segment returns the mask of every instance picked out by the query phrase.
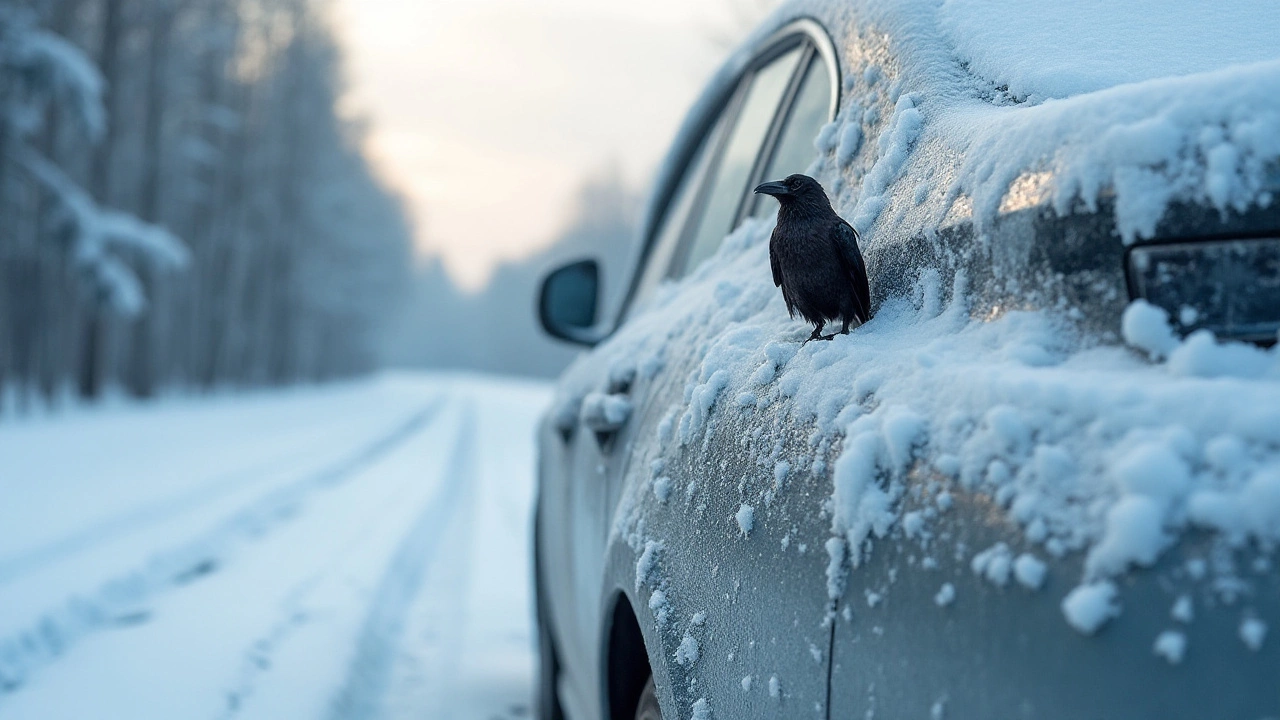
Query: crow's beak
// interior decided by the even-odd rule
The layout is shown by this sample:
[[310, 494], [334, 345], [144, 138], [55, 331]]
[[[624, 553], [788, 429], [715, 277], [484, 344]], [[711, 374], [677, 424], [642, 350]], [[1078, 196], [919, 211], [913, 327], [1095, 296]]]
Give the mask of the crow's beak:
[[754, 189], [754, 193], [759, 194], [764, 194], [774, 196], [783, 196], [791, 194], [785, 184], [779, 181], [773, 181], [761, 184]]

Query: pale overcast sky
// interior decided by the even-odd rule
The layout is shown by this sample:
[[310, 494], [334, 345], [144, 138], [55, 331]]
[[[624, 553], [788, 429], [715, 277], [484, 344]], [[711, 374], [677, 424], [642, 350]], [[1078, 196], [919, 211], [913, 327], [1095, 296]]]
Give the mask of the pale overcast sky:
[[352, 107], [372, 119], [371, 151], [384, 176], [408, 198], [422, 252], [442, 254], [452, 275], [470, 287], [481, 284], [496, 261], [522, 257], [551, 242], [569, 216], [575, 191], [585, 177], [615, 160], [628, 180], [640, 188], [648, 179], [701, 86], [722, 60], [727, 48], [714, 40], [738, 29], [742, 0], [620, 2], [615, 0], [338, 0], [335, 22], [346, 48]]

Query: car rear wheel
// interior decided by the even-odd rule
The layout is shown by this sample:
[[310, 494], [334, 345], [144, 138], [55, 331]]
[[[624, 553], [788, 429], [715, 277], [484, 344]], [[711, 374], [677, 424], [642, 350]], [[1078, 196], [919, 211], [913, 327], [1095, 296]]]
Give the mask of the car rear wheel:
[[657, 699], [655, 685], [651, 675], [642, 691], [637, 703], [635, 715], [635, 720], [662, 720], [662, 713]]

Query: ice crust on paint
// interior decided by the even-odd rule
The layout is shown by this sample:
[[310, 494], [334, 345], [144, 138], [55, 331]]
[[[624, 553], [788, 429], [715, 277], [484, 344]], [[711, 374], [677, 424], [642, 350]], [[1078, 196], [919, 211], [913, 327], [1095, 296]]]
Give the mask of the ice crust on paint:
[[[885, 296], [872, 322], [830, 342], [800, 345], [808, 330], [788, 317], [767, 269], [770, 222], [749, 219], [727, 237], [715, 257], [680, 281], [662, 286], [599, 351], [633, 363], [661, 355], [683, 391], [659, 437], [667, 454], [705, 452], [721, 428], [798, 428], [813, 438], [803, 457], [761, 451], [759, 477], [725, 512], [745, 501], [770, 518], [802, 475], [831, 479], [827, 503], [808, 510], [830, 524], [825, 572], [829, 597], [839, 600], [866, 559], [884, 542], [928, 542], [943, 518], [967, 517], [976, 503], [1007, 520], [1006, 552], [987, 559], [977, 574], [989, 583], [1053, 589], [1067, 622], [1090, 633], [1120, 612], [1124, 584], [1107, 581], [1158, 563], [1190, 532], [1204, 532], [1236, 548], [1280, 540], [1280, 353], [1199, 334], [1179, 339], [1162, 309], [1136, 302], [1116, 322], [1117, 336], [1095, 336], [1074, 325], [1072, 307], [1002, 308], [974, 317], [967, 277], [949, 281], [924, 268], [911, 284]], [[1226, 212], [1271, 201], [1265, 178], [1280, 153], [1280, 51], [1254, 43], [1251, 51], [1272, 55], [1225, 62], [1231, 52], [1194, 36], [1186, 63], [1140, 46], [1116, 48], [1116, 55], [1088, 59], [1088, 86], [1070, 87], [1038, 48], [1021, 58], [1017, 44], [984, 49], [961, 39], [969, 22], [997, 5], [979, 0], [854, 0], [843, 13], [870, 29], [856, 39], [877, 51], [878, 67], [855, 67], [843, 76], [842, 106], [814, 143], [821, 155], [809, 170], [824, 184], [838, 213], [858, 227], [867, 253], [898, 236], [936, 233], [954, 214], [969, 215], [980, 231], [996, 219], [1018, 181], [1037, 180], [1035, 204], [1063, 214], [1107, 206], [1115, 215], [1120, 245], [1149, 236], [1171, 202], [1197, 202]], [[1078, 577], [1046, 577], [1035, 566], [1070, 556], [1085, 560]], [[958, 157], [952, 172], [929, 176], [937, 152]], [[1251, 32], [1273, 37], [1277, 19], [1257, 14]], [[1073, 21], [1089, 26], [1108, 21], [1105, 10], [1081, 11]], [[780, 460], [792, 463], [786, 482], [765, 488]], [[1054, 16], [1047, 2], [1034, 2], [1030, 17]], [[1195, 581], [1214, 582], [1221, 570], [1210, 565]], [[784, 551], [814, 538], [784, 535]], [[1212, 25], [1208, 38], [1231, 24], [1200, 17]], [[788, 13], [823, 6], [800, 1]], [[1013, 35], [994, 28], [1001, 42], [1014, 43]], [[983, 547], [965, 548], [962, 563]], [[974, 249], [1000, 256], [1004, 247]]]

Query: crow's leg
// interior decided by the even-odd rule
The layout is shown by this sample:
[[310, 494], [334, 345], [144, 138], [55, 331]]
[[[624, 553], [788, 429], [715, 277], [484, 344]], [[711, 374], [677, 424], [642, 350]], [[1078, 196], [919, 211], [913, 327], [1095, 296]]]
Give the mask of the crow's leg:
[[842, 318], [842, 328], [839, 334], [845, 335], [849, 334], [850, 330], [850, 326], [851, 320], [847, 317]]
[[[836, 333], [832, 333], [830, 334], [824, 334], [824, 336], [818, 338], [818, 340], [836, 340]], [[840, 334], [849, 334], [849, 320], [845, 319], [845, 328], [840, 331]]]
[[820, 339], [830, 339], [822, 337], [821, 332], [825, 325], [825, 322], [819, 322], [814, 329], [812, 333], [802, 344], [802, 346], [811, 340]]

